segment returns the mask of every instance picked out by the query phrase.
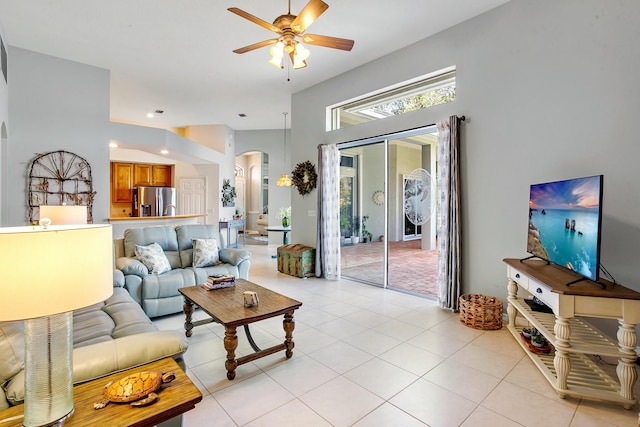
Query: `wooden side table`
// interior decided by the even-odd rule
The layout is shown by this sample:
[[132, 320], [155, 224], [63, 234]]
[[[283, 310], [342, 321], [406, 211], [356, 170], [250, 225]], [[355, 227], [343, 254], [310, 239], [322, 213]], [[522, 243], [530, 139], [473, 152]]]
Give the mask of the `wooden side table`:
[[[161, 360], [74, 386], [74, 415], [63, 425], [83, 427], [90, 425], [113, 426], [153, 426], [178, 416], [194, 408], [196, 403], [202, 401], [202, 394], [172, 358], [166, 358]], [[99, 410], [93, 409], [93, 404], [101, 400], [104, 387], [107, 383], [137, 372], [154, 370], [164, 372], [173, 371], [176, 375], [175, 380], [162, 386], [159, 392], [157, 401], [142, 407], [133, 407], [128, 404], [116, 403], [111, 403], [104, 408]], [[22, 427], [24, 409], [22, 404], [0, 412], [0, 427]]]
[[[245, 236], [246, 232], [245, 227], [245, 219], [233, 219], [231, 220], [223, 221], [219, 221], [219, 229], [227, 228], [227, 247], [232, 248], [232, 247], [237, 248], [239, 247], [239, 228], [242, 227], [243, 229], [243, 245], [246, 245]], [[232, 244], [230, 239], [231, 237], [231, 229], [235, 229], [235, 243]]]

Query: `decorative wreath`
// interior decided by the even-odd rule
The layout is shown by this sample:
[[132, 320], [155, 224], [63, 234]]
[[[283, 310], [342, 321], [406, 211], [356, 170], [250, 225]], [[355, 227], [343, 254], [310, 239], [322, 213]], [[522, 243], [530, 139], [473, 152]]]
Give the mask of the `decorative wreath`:
[[297, 164], [295, 168], [292, 172], [292, 184], [297, 187], [299, 194], [304, 196], [304, 195], [309, 193], [317, 186], [317, 174], [315, 170], [315, 166], [309, 161], [305, 161]]

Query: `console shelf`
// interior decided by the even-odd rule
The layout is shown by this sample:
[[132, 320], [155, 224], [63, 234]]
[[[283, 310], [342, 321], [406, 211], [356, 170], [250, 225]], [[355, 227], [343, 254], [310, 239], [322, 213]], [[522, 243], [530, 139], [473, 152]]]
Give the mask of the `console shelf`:
[[[548, 381], [562, 397], [566, 395], [578, 397], [591, 397], [598, 399], [611, 401], [623, 404], [631, 404], [629, 400], [620, 397], [620, 384], [604, 371], [590, 358], [585, 354], [604, 354], [591, 351], [578, 352], [569, 354], [571, 368], [567, 378], [568, 388], [561, 390], [556, 387], [557, 375], [554, 365], [555, 352], [554, 348], [549, 354], [532, 353], [520, 337], [523, 328], [517, 326], [512, 328], [509, 324], [508, 329]], [[554, 316], [550, 314], [537, 313], [529, 311], [532, 316], [523, 316], [542, 333], [553, 346], [553, 338], [547, 334], [549, 330], [549, 320], [551, 320], [551, 330], [553, 330]], [[525, 303], [520, 300], [516, 302], [518, 309], [529, 309]], [[524, 315], [524, 311], [519, 313]]]
[[[581, 353], [591, 355], [596, 354], [602, 356], [609, 356], [618, 358], [624, 355], [619, 351], [617, 341], [614, 341], [583, 319], [578, 317], [569, 318], [569, 323], [571, 330], [571, 338], [570, 343], [572, 352]], [[533, 311], [523, 299], [517, 298], [509, 301], [517, 308], [519, 313], [528, 320], [530, 324], [534, 325], [551, 344], [552, 346], [556, 347], [556, 338], [554, 332], [554, 327], [556, 319], [555, 315], [551, 314]]]
[[[574, 279], [575, 274], [560, 267], [535, 260], [523, 262], [516, 259], [504, 259], [508, 266], [508, 308], [509, 322], [508, 329], [556, 391], [560, 397], [573, 396], [609, 401], [621, 404], [629, 410], [637, 401], [633, 394], [633, 387], [637, 379], [637, 373], [635, 367], [637, 339], [634, 326], [640, 322], [640, 293], [606, 281], [604, 290], [599, 284], [587, 281], [569, 288], [565, 285]], [[518, 314], [522, 316], [546, 338], [553, 347], [549, 354], [532, 353], [521, 337], [521, 327], [515, 325]], [[617, 319], [619, 323], [618, 340], [613, 340], [581, 317], [595, 317]], [[618, 358], [617, 381], [600, 368], [588, 355], [608, 356]], [[535, 295], [552, 309], [553, 313], [534, 311], [518, 294], [519, 290]]]

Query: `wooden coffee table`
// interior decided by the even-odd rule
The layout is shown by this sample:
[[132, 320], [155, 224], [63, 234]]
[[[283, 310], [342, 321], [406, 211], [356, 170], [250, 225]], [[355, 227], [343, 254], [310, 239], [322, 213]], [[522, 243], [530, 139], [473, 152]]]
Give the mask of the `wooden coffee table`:
[[[225, 328], [224, 346], [227, 352], [227, 359], [225, 363], [228, 380], [234, 380], [236, 367], [279, 351], [285, 350], [286, 358], [291, 358], [294, 345], [292, 337], [295, 324], [293, 317], [294, 310], [298, 309], [302, 303], [243, 279], [236, 279], [236, 285], [232, 287], [213, 290], [205, 290], [202, 285], [198, 285], [179, 289], [185, 300], [184, 309], [186, 319], [184, 324], [187, 338], [191, 336], [193, 327], [213, 322], [221, 323]], [[284, 314], [283, 326], [285, 333], [284, 343], [262, 350], [258, 347], [252, 338], [249, 328], [249, 324]], [[254, 353], [236, 359], [235, 354], [238, 343], [236, 331], [237, 326], [244, 326], [247, 337]], [[244, 307], [243, 291], [252, 291], [258, 293], [259, 305], [251, 307]], [[212, 318], [193, 322], [192, 317], [194, 305], [198, 306]]]

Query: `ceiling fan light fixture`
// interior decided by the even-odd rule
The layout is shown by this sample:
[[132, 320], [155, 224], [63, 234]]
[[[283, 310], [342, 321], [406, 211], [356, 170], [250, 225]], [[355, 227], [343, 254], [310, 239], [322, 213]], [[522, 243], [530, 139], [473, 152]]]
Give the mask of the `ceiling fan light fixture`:
[[306, 62], [299, 57], [295, 52], [291, 52], [289, 55], [292, 64], [292, 68], [294, 69], [298, 69], [303, 68], [307, 66]]
[[278, 58], [274, 56], [268, 62], [276, 67], [281, 69], [284, 68], [283, 65], [282, 57]]
[[306, 62], [300, 59], [297, 55], [293, 55], [293, 69], [297, 69], [304, 68], [307, 66]]
[[305, 33], [308, 27], [330, 7], [323, 0], [309, 0], [300, 12], [296, 15], [291, 14], [291, 0], [288, 0], [288, 13], [279, 16], [271, 23], [257, 17], [236, 7], [228, 8], [229, 11], [264, 28], [277, 34], [277, 38], [266, 40], [233, 50], [234, 53], [241, 54], [257, 49], [273, 45], [270, 50], [272, 58], [269, 62], [273, 65], [284, 69], [285, 60], [279, 61], [277, 60], [284, 57], [284, 53], [288, 54], [291, 60], [292, 68], [297, 69], [307, 67], [306, 60], [310, 54], [309, 50], [300, 44], [298, 38], [308, 44], [347, 51], [352, 49], [354, 41], [349, 39]]
[[270, 53], [273, 58], [282, 58], [284, 55], [283, 48], [284, 50], [284, 44], [280, 41], [270, 48]]
[[295, 53], [298, 58], [302, 61], [306, 61], [310, 55], [310, 51], [302, 44], [301, 43], [297, 43], [295, 47]]

